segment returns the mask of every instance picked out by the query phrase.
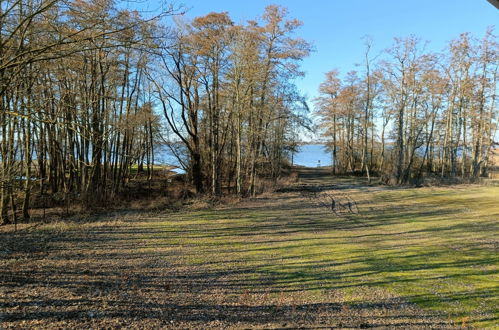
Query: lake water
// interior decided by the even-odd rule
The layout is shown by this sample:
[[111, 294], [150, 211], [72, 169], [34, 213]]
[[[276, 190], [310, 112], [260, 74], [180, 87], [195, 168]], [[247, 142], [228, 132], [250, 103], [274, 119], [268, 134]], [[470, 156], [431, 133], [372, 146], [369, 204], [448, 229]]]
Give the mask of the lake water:
[[327, 151], [325, 145], [321, 144], [308, 144], [300, 146], [299, 151], [293, 155], [293, 164], [303, 166], [309, 167], [326, 166], [332, 166], [332, 156], [331, 152]]
[[[166, 164], [181, 167], [181, 165], [178, 159], [169, 147], [165, 145], [156, 145], [155, 148], [155, 163], [158, 164]], [[187, 154], [186, 150], [182, 150], [177, 147], [176, 149], [181, 156], [183, 157]]]
[[[324, 144], [308, 144], [300, 146], [298, 152], [293, 154], [293, 164], [296, 165], [309, 167], [326, 166], [332, 166], [332, 157], [331, 152], [327, 151]], [[155, 163], [160, 164], [167, 164], [181, 167], [177, 159], [167, 146], [156, 146]], [[290, 162], [291, 160], [291, 154], [290, 156]]]

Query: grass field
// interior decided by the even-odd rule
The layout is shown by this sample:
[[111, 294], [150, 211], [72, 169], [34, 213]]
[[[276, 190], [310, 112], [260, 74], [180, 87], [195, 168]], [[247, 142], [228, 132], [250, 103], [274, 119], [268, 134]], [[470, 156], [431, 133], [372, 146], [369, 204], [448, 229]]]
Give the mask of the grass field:
[[[392, 188], [366, 185], [358, 179], [334, 178], [319, 170], [302, 170], [300, 181], [296, 188], [265, 195], [239, 203], [211, 209], [151, 214], [130, 213], [105, 216], [88, 223], [62, 222], [23, 229], [14, 234], [8, 227], [0, 233], [1, 327], [69, 327], [192, 328], [337, 327], [341, 328], [392, 327], [412, 328], [499, 327], [499, 188], [473, 185], [433, 188]], [[304, 187], [322, 187], [341, 204], [354, 200], [359, 210], [336, 212], [320, 204], [320, 196], [301, 192]]]

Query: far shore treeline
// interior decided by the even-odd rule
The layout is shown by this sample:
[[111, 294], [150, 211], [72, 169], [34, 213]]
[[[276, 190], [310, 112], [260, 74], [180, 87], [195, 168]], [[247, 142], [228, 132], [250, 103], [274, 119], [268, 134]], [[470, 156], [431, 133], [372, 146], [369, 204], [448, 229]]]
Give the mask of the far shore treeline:
[[[27, 221], [34, 200], [41, 196], [71, 196], [86, 205], [102, 204], [120, 195], [133, 177], [142, 172], [149, 181], [154, 180], [155, 147], [169, 141], [179, 141], [179, 162], [186, 170], [186, 180], [193, 192], [218, 197], [227, 193], [245, 196], [255, 195], [266, 182], [277, 180], [289, 164], [288, 154], [298, 150], [304, 131], [313, 127], [307, 102], [295, 85], [295, 80], [304, 74], [300, 69], [300, 61], [309, 55], [313, 46], [295, 34], [302, 22], [289, 17], [286, 8], [271, 5], [262, 10], [262, 16], [241, 24], [234, 22], [227, 12], [212, 13], [189, 20], [182, 16], [184, 8], [171, 6], [155, 17], [122, 8], [121, 3], [109, 0], [7, 0], [0, 7], [0, 216], [3, 224], [11, 223], [18, 213]], [[339, 72], [331, 71], [320, 88], [320, 97], [315, 100], [316, 110], [325, 139], [333, 154], [333, 172], [338, 173], [357, 173], [389, 177], [393, 183], [406, 183], [430, 175], [475, 178], [486, 174], [497, 128], [497, 99], [498, 43], [493, 31], [489, 30], [481, 41], [466, 33], [456, 38], [442, 54], [427, 53], [418, 38], [396, 39], [394, 46], [375, 61], [370, 51], [371, 41], [367, 42], [363, 68], [340, 79]]]

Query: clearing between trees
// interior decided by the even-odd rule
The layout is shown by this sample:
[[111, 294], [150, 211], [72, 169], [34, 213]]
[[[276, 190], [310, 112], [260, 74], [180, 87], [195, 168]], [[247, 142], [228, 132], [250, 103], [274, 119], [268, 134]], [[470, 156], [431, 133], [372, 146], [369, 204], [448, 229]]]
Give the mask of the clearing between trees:
[[449, 187], [397, 188], [369, 185], [361, 179], [331, 177], [325, 169], [300, 169], [300, 181], [287, 189], [229, 205], [208, 209], [152, 214], [126, 213], [104, 216], [85, 223], [69, 221], [23, 228], [15, 233], [12, 226], [1, 227], [0, 236], [0, 284], [1, 328], [97, 328], [126, 326], [131, 328], [259, 328], [316, 327], [364, 328], [382, 326], [412, 328], [494, 327], [499, 325], [498, 248], [499, 187], [467, 185]]

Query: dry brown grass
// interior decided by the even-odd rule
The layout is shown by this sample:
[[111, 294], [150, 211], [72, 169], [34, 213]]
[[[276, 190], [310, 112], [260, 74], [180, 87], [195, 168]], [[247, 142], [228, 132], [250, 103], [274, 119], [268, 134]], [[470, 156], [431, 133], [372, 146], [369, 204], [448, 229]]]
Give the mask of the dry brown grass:
[[306, 291], [275, 290], [271, 284], [262, 282], [249, 289], [244, 281], [244, 273], [253, 271], [241, 264], [227, 263], [223, 270], [214, 270], [206, 265], [194, 265], [185, 262], [185, 256], [180, 247], [169, 249], [155, 244], [143, 235], [159, 234], [159, 231], [137, 227], [141, 217], [121, 215], [120, 219], [81, 224], [54, 223], [35, 230], [31, 228], [3, 238], [2, 245], [3, 256], [1, 277], [2, 289], [2, 328], [16, 328], [129, 328], [133, 329], [184, 328], [256, 328], [319, 327], [323, 325], [350, 328], [359, 328], [376, 326], [395, 326], [417, 328], [446, 327], [446, 322], [426, 313], [388, 290], [359, 287], [354, 298], [338, 290], [315, 296]]
[[365, 328], [369, 327], [415, 329], [455, 328], [462, 326], [490, 327], [498, 323], [494, 313], [494, 278], [498, 265], [493, 259], [497, 249], [494, 222], [499, 211], [490, 194], [498, 189], [473, 186], [448, 188], [395, 189], [360, 184], [357, 178], [332, 179], [312, 172], [303, 174], [299, 184], [332, 187], [352, 196], [360, 205], [361, 215], [339, 217], [293, 190], [275, 193], [207, 208], [209, 201], [180, 212], [164, 211], [130, 211], [76, 221], [65, 221], [24, 228], [15, 233], [4, 228], [0, 235], [0, 305], [3, 328], [206, 328]]

